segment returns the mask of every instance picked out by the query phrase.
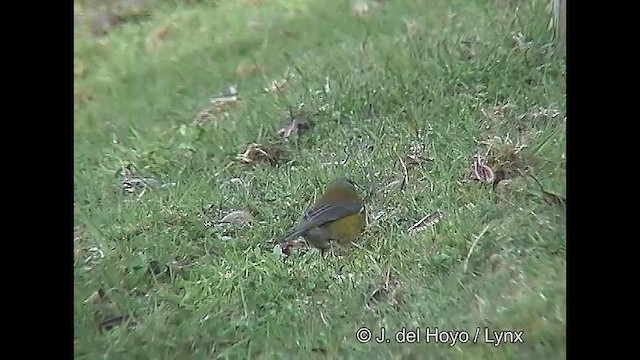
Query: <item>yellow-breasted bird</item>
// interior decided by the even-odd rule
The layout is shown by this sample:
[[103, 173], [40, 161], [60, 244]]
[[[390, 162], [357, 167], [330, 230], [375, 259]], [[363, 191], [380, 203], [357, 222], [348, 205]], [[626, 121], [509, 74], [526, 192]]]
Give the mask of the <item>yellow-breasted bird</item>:
[[355, 183], [346, 177], [340, 177], [328, 185], [323, 195], [312, 205], [306, 210], [299, 220], [297, 225], [281, 242], [289, 241], [301, 236], [310, 244], [319, 249], [322, 256], [331, 245], [331, 241], [335, 241], [342, 245], [347, 245], [359, 237], [366, 225], [366, 214], [364, 202], [356, 190]]

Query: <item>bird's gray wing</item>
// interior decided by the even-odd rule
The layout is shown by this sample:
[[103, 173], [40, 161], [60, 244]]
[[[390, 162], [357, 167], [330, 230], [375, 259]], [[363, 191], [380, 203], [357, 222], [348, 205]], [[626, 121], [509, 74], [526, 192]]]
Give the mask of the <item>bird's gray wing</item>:
[[305, 212], [303, 219], [306, 220], [303, 224], [298, 225], [291, 234], [285, 237], [284, 241], [288, 241], [299, 236], [306, 231], [310, 229], [341, 218], [350, 215], [359, 213], [362, 209], [363, 205], [359, 202], [349, 202], [349, 203], [338, 205], [324, 205], [317, 207], [312, 207]]

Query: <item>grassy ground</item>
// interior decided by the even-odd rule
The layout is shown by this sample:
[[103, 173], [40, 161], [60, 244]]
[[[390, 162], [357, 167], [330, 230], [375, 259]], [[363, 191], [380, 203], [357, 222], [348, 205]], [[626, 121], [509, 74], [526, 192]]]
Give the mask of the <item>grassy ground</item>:
[[[97, 2], [76, 2], [75, 63], [75, 258], [74, 345], [77, 358], [147, 359], [278, 358], [555, 359], [566, 357], [565, 213], [556, 196], [546, 195], [527, 173], [535, 175], [547, 192], [565, 194], [565, 62], [548, 44], [546, 1], [501, 2], [461, 0], [407, 0], [361, 3], [333, 0], [221, 0], [217, 1], [146, 1], [142, 10], [131, 8], [133, 0], [112, 10], [121, 21], [100, 27]], [[315, 249], [296, 248], [286, 257], [270, 242], [283, 235], [331, 179], [346, 174], [361, 185], [371, 223], [355, 248], [337, 251], [324, 261]], [[484, 327], [492, 331], [522, 331], [522, 343], [498, 345], [484, 342]], [[434, 329], [463, 332], [456, 344], [426, 342], [426, 332]], [[367, 326], [376, 337], [383, 326], [392, 342], [382, 344], [358, 342], [356, 331]], [[214, 105], [209, 101], [231, 83], [237, 86], [240, 100]], [[398, 343], [393, 337], [401, 329], [420, 330], [420, 344]], [[277, 134], [292, 111], [302, 126], [294, 133]], [[481, 181], [469, 178], [476, 153], [486, 158], [478, 168]], [[275, 93], [265, 91], [273, 80], [288, 79]], [[508, 178], [492, 186], [489, 169]], [[218, 223], [232, 211], [232, 225]], [[406, 231], [427, 215], [431, 215], [413, 231]], [[260, 144], [240, 158], [252, 144]]]

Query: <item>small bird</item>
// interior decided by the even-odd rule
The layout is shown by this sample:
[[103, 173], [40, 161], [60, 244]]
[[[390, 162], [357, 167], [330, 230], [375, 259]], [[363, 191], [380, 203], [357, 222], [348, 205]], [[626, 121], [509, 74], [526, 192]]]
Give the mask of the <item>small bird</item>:
[[355, 183], [346, 177], [340, 177], [329, 184], [324, 193], [315, 203], [306, 210], [299, 220], [297, 225], [281, 242], [289, 241], [301, 236], [310, 244], [319, 249], [323, 257], [326, 250], [330, 248], [332, 240], [342, 245], [348, 245], [360, 235], [366, 226], [366, 215], [364, 202], [356, 190]]

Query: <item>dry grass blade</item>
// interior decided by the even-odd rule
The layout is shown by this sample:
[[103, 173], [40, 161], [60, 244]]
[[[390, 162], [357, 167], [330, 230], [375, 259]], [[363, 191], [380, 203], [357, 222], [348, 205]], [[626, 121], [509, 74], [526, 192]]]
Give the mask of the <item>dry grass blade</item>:
[[467, 255], [464, 262], [463, 271], [465, 273], [467, 272], [468, 262], [471, 255], [477, 243], [480, 239], [486, 232], [489, 229], [490, 225], [489, 223], [480, 233], [480, 234], [476, 236], [474, 241], [471, 246]]
[[282, 79], [274, 80], [269, 84], [269, 86], [264, 88], [265, 92], [270, 93], [277, 95], [281, 94], [289, 87], [291, 79], [296, 76], [288, 69]]
[[441, 220], [444, 215], [441, 211], [437, 211], [424, 217], [417, 222], [406, 230], [408, 232], [417, 232], [422, 230], [429, 226], [436, 224]]
[[406, 182], [404, 178], [402, 179], [397, 179], [392, 181], [384, 187], [387, 188], [401, 190], [403, 190], [405, 186]]
[[401, 157], [397, 155], [398, 158], [403, 169], [403, 180], [400, 186], [400, 190], [404, 190], [404, 189], [408, 184], [408, 170], [404, 161]]

